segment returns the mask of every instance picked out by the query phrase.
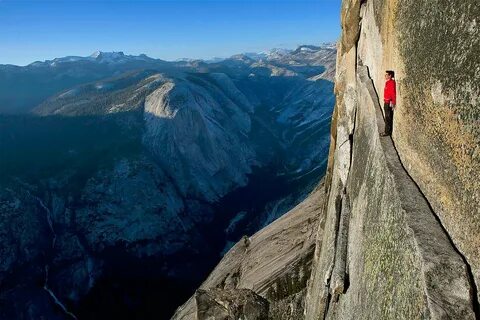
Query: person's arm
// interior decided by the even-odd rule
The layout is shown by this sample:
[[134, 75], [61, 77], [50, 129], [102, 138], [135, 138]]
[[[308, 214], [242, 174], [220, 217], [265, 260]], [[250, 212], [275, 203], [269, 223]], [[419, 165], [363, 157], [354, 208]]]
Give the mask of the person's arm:
[[388, 90], [389, 94], [390, 106], [392, 109], [395, 109], [396, 105], [396, 85], [395, 81], [389, 81], [389, 86]]

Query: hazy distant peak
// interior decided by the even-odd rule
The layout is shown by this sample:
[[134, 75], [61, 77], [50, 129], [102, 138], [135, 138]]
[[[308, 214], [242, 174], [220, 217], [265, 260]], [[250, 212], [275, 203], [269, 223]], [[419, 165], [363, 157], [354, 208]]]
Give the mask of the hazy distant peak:
[[293, 52], [294, 54], [302, 52], [314, 52], [324, 49], [322, 50], [329, 49], [336, 49], [336, 44], [334, 43], [323, 43], [318, 46], [312, 45], [301, 45], [296, 48]]
[[97, 59], [105, 59], [103, 58], [110, 59], [114, 59], [123, 58], [125, 55], [122, 51], [118, 52], [109, 52], [95, 51], [90, 57]]
[[155, 59], [149, 57], [145, 54], [141, 54], [137, 56], [133, 55], [125, 55], [123, 51], [115, 52], [110, 52], [96, 51], [90, 55], [86, 57], [76, 56], [69, 56], [58, 58], [52, 60], [40, 61], [33, 62], [28, 66], [35, 67], [55, 67], [64, 63], [70, 63], [80, 61], [89, 61], [94, 62], [111, 64], [118, 63], [125, 63], [131, 61], [150, 61]]
[[294, 50], [291, 49], [281, 48], [273, 48], [267, 53], [270, 55], [285, 55], [290, 53]]
[[95, 59], [99, 57], [102, 53], [101, 51], [96, 51], [90, 55], [91, 58], [95, 58]]
[[309, 52], [313, 51], [317, 51], [321, 49], [321, 47], [312, 45], [300, 45], [295, 51], [295, 52], [302, 51], [309, 51]]
[[245, 62], [252, 62], [257, 59], [253, 58], [251, 53], [243, 53], [241, 54], [237, 54], [230, 57], [230, 59], [235, 60], [239, 60]]
[[271, 60], [275, 60], [282, 59], [289, 55], [301, 53], [315, 53], [324, 50], [336, 49], [336, 43], [323, 43], [319, 45], [300, 45], [296, 49], [278, 48], [273, 48], [265, 52], [261, 52], [257, 53], [251, 52], [243, 53], [239, 55], [232, 56], [231, 59], [243, 60], [247, 59], [260, 60], [264, 59]]

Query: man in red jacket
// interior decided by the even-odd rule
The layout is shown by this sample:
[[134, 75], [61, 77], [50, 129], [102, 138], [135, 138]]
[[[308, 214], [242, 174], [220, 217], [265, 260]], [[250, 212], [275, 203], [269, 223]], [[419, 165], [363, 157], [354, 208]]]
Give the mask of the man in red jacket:
[[394, 71], [387, 70], [385, 76], [385, 80], [386, 80], [385, 84], [384, 93], [384, 104], [385, 126], [385, 131], [380, 136], [387, 136], [391, 135], [392, 131], [393, 123], [393, 111], [395, 110], [396, 102], [396, 83], [394, 79]]

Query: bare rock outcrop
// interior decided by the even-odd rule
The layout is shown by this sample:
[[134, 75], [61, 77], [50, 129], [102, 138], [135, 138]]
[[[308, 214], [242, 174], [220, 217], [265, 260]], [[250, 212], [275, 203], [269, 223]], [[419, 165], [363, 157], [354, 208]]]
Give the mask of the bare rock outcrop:
[[[190, 194], [213, 201], [224, 195], [234, 185], [245, 185], [247, 181], [246, 174], [251, 172], [250, 167], [254, 161], [255, 152], [248, 144], [247, 138], [251, 125], [250, 114], [229, 99], [225, 95], [220, 89], [205, 82], [204, 87], [188, 81], [174, 80], [165, 83], [145, 98], [145, 124], [146, 132], [143, 140], [162, 165], [175, 180], [180, 191], [183, 195]], [[251, 109], [248, 100], [241, 94], [235, 92], [241, 101]], [[187, 159], [193, 161], [185, 166]]]
[[208, 290], [198, 290], [195, 295], [195, 299], [197, 306], [197, 318], [200, 320], [235, 320], [239, 319], [250, 320], [267, 320], [269, 307], [268, 301], [255, 293], [251, 290], [247, 289], [230, 289], [228, 290], [214, 289]]
[[[321, 209], [323, 205], [324, 192], [323, 183], [301, 203], [289, 212], [251, 237], [243, 237], [224, 257], [202, 285], [194, 297], [190, 298], [185, 304], [178, 308], [173, 319], [181, 320], [206, 319], [200, 316], [208, 313], [210, 309], [215, 310], [219, 308], [212, 301], [213, 297], [229, 296], [229, 292], [234, 296], [247, 289], [264, 299], [268, 302], [268, 319], [299, 319], [303, 317], [304, 301], [306, 290], [306, 282], [310, 275], [317, 225], [322, 223]], [[251, 318], [247, 319], [265, 319], [263, 318]]]

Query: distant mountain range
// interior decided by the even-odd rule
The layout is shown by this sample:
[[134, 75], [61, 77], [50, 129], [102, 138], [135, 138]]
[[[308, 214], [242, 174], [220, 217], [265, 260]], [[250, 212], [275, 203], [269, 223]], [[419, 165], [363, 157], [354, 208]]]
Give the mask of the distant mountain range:
[[[188, 297], [227, 249], [244, 234], [250, 234], [277, 218], [304, 198], [324, 173], [329, 143], [331, 113], [335, 102], [332, 81], [335, 68], [336, 50], [330, 45], [320, 46], [301, 46], [295, 50], [273, 50], [268, 53], [236, 55], [219, 61], [190, 60], [169, 62], [144, 56], [131, 56], [118, 52], [97, 52], [88, 57], [66, 57], [22, 66], [0, 65], [0, 169], [0, 242], [7, 248], [0, 250], [0, 301], [6, 302], [0, 318], [20, 317], [28, 312], [35, 318], [68, 319], [67, 310], [81, 318], [92, 316], [103, 318], [112, 316], [112, 308], [122, 317], [155, 307], [159, 319], [168, 319], [176, 307]], [[152, 282], [169, 289], [164, 292], [149, 289]], [[165, 306], [149, 305], [159, 295]]]
[[[58, 64], [82, 61], [93, 61], [101, 63], [127, 63], [133, 61], [164, 61], [164, 60], [152, 58], [144, 54], [136, 55], [125, 55], [123, 51], [115, 52], [109, 52], [97, 51], [86, 57], [78, 56], [70, 56], [43, 61], [35, 61], [27, 66], [57, 66]], [[329, 49], [336, 50], [336, 43], [326, 43], [319, 46], [309, 45], [299, 45], [296, 49], [274, 48], [265, 52], [249, 52], [241, 54], [249, 57], [255, 60], [267, 59], [268, 60], [277, 59], [282, 56], [289, 55], [294, 52], [298, 53], [302, 51], [319, 52], [320, 50]], [[178, 62], [189, 62], [194, 61], [219, 62], [230, 58], [222, 58], [216, 57], [211, 59], [202, 59], [182, 58], [175, 61]]]
[[[249, 59], [253, 62], [270, 62], [289, 65], [290, 61], [284, 61], [285, 58], [297, 57], [299, 65], [307, 62], [313, 65], [318, 64], [325, 52], [336, 49], [332, 44], [326, 44], [320, 47], [312, 46], [300, 46], [296, 50], [274, 49], [266, 53], [249, 53], [236, 55], [226, 59], [219, 58], [208, 61], [187, 59], [171, 62], [151, 58], [143, 54], [138, 56], [126, 55], [122, 52], [104, 52], [98, 51], [87, 57], [69, 56], [41, 62], [37, 61], [23, 67], [11, 65], [0, 65], [0, 113], [15, 113], [28, 112], [51, 95], [68, 88], [84, 83], [115, 76], [132, 70], [149, 69], [161, 72], [176, 72], [180, 71], [191, 72], [199, 71], [208, 64], [223, 62], [227, 64], [232, 61], [244, 58]], [[304, 50], [313, 50], [307, 56]], [[308, 62], [304, 59], [314, 59]]]

